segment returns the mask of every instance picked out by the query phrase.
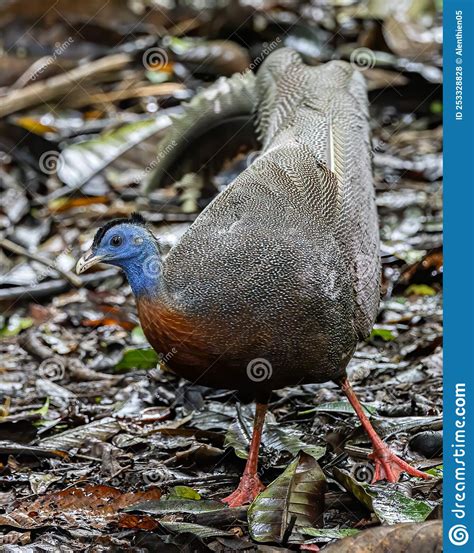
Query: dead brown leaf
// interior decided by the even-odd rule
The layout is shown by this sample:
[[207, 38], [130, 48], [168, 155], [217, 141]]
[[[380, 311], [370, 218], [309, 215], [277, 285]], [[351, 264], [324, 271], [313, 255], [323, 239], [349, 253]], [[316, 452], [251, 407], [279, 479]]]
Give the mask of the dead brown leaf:
[[325, 549], [328, 553], [417, 553], [421, 551], [428, 553], [442, 553], [442, 521], [436, 520], [420, 523], [399, 524], [392, 526], [382, 526], [366, 530], [356, 535], [343, 539]]
[[140, 502], [160, 499], [161, 491], [155, 487], [142, 491], [122, 493], [119, 489], [104, 485], [87, 485], [82, 487], [71, 487], [61, 491], [52, 493], [42, 496], [31, 502], [19, 503], [17, 508], [7, 515], [0, 515], [0, 524], [17, 528], [31, 529], [53, 524], [58, 526], [79, 524], [85, 516], [94, 528], [102, 528], [111, 522], [115, 521], [120, 510]]

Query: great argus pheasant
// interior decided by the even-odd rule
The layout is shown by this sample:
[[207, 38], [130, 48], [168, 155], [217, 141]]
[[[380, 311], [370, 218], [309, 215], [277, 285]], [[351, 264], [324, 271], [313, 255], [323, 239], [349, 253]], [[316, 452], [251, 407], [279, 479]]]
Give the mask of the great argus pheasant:
[[101, 261], [123, 268], [135, 296], [144, 333], [156, 351], [167, 355], [169, 368], [190, 381], [207, 386], [234, 389], [257, 400], [253, 434], [246, 466], [237, 489], [223, 500], [233, 507], [251, 502], [263, 488], [257, 472], [258, 451], [270, 392], [286, 386], [333, 380], [341, 385], [373, 444], [374, 480], [397, 481], [401, 472], [424, 478], [429, 477], [396, 456], [377, 435], [347, 380], [345, 370], [359, 340], [369, 336], [379, 305], [380, 268], [378, 227], [371, 170], [367, 96], [363, 76], [344, 62], [334, 61], [318, 67], [307, 67], [296, 53], [285, 48], [270, 54], [256, 75], [250, 73], [219, 81], [191, 101], [161, 144], [174, 144], [160, 160], [148, 190], [171, 178], [173, 173], [187, 170], [193, 156], [206, 166], [215, 155], [205, 155], [204, 143], [211, 141], [216, 152], [222, 149], [221, 121], [238, 130], [227, 141], [238, 140], [240, 131], [254, 124], [261, 149], [251, 164], [208, 205], [165, 258], [141, 215], [111, 221], [97, 231], [91, 249], [77, 262], [78, 273]]

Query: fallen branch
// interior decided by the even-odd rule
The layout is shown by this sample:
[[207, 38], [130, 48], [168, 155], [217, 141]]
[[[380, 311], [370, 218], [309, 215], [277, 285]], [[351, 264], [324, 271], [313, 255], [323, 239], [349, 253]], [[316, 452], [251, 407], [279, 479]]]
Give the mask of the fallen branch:
[[[41, 298], [53, 296], [67, 291], [71, 288], [71, 284], [67, 281], [63, 279], [56, 279], [28, 286], [17, 286], [8, 288], [0, 289], [0, 301], [9, 301], [24, 297], [28, 300], [35, 300]], [[114, 268], [94, 273], [83, 275], [81, 278], [83, 286], [92, 285], [102, 281], [106, 278], [117, 275], [119, 271]]]
[[162, 96], [170, 96], [179, 91], [185, 90], [184, 84], [178, 83], [161, 83], [163, 84], [158, 84], [143, 86], [132, 88], [101, 93], [93, 93], [89, 95], [85, 95], [83, 94], [70, 104], [76, 107], [81, 107], [92, 104], [100, 104], [111, 103], [125, 99], [146, 97], [151, 96], [159, 97]]
[[65, 96], [70, 92], [72, 87], [76, 87], [83, 81], [92, 79], [103, 73], [107, 73], [119, 70], [130, 63], [131, 57], [127, 54], [114, 54], [86, 64], [81, 65], [67, 72], [27, 86], [20, 90], [13, 90], [1, 98], [0, 109], [0, 117], [4, 117], [18, 111], [51, 101], [58, 97]]
[[59, 268], [55, 262], [47, 258], [37, 254], [29, 252], [27, 249], [5, 238], [0, 240], [0, 247], [1, 247], [11, 252], [24, 256], [41, 264], [57, 272], [73, 286], [78, 288], [82, 286], [82, 279], [70, 271]]

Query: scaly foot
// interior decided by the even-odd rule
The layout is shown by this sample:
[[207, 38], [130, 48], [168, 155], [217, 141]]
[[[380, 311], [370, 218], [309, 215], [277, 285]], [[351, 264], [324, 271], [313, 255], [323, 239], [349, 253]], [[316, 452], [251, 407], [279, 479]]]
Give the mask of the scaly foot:
[[356, 413], [362, 425], [366, 431], [373, 445], [373, 452], [369, 457], [374, 460], [375, 466], [375, 471], [372, 483], [385, 479], [391, 482], [398, 482], [401, 472], [405, 472], [412, 476], [428, 479], [431, 476], [414, 468], [394, 454], [386, 444], [381, 439], [376, 432], [368, 418], [346, 376], [338, 381]]
[[246, 474], [244, 473], [236, 490], [221, 501], [225, 503], [230, 507], [239, 507], [251, 503], [265, 487], [260, 480], [257, 474], [253, 475]]
[[382, 442], [381, 444], [377, 446], [369, 457], [375, 462], [375, 471], [372, 483], [385, 479], [390, 482], [397, 482], [399, 479], [402, 472], [405, 472], [412, 476], [428, 479], [431, 476], [413, 467], [393, 453], [387, 445]]

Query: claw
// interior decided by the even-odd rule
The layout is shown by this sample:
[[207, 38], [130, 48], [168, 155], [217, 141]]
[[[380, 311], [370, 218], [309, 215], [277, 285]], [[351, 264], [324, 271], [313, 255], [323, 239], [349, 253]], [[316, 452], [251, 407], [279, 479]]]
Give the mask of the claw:
[[382, 442], [382, 444], [378, 446], [370, 456], [370, 458], [374, 460], [375, 466], [375, 471], [372, 483], [374, 483], [380, 480], [386, 480], [390, 482], [397, 482], [404, 471], [411, 476], [417, 477], [425, 479], [430, 479], [429, 475], [411, 466], [396, 455]]
[[405, 472], [412, 476], [427, 479], [431, 478], [429, 475], [412, 467], [393, 453], [390, 449], [381, 439], [376, 432], [365, 413], [347, 378], [343, 378], [340, 382], [341, 387], [348, 398], [356, 413], [362, 425], [366, 431], [373, 445], [373, 452], [369, 457], [374, 460], [375, 466], [375, 470], [373, 482], [386, 479], [390, 482], [398, 482], [401, 472]]

